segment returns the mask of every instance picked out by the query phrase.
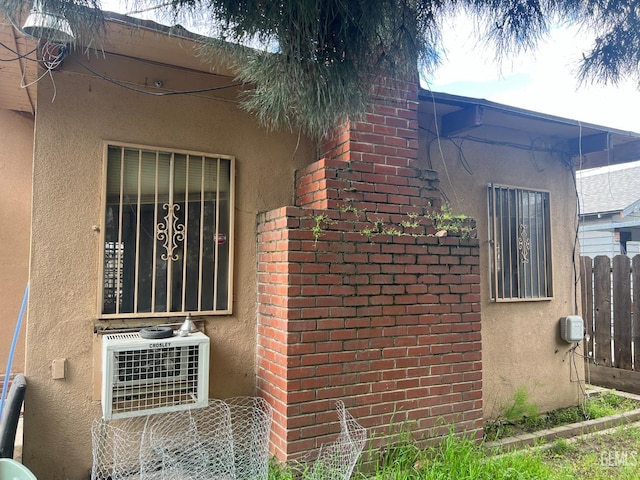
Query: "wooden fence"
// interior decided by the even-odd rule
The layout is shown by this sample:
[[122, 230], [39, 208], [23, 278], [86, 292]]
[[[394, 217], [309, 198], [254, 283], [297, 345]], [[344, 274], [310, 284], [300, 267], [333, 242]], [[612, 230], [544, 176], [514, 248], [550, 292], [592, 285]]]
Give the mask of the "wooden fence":
[[619, 255], [611, 259], [606, 256], [598, 256], [593, 259], [581, 256], [581, 273], [582, 315], [585, 321], [589, 340], [585, 342], [585, 350], [593, 359], [589, 369], [591, 383], [630, 392], [640, 393], [640, 254], [631, 259], [624, 255]]

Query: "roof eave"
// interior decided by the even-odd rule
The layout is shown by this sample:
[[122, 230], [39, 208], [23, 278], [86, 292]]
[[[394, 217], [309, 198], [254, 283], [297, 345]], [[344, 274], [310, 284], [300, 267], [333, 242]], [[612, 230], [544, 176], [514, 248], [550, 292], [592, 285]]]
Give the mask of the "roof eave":
[[501, 112], [530, 119], [536, 119], [548, 122], [586, 129], [598, 130], [624, 137], [640, 140], [640, 133], [636, 132], [612, 128], [557, 116], [534, 111], [490, 101], [485, 99], [469, 97], [439, 92], [435, 92], [421, 88], [419, 89], [419, 100], [430, 101], [464, 107], [475, 105]]
[[[445, 137], [466, 135], [466, 131], [487, 125], [502, 128], [514, 129], [515, 119], [520, 119], [518, 128], [525, 131], [535, 131], [555, 142], [554, 150], [566, 155], [576, 169], [580, 170], [602, 166], [627, 163], [640, 159], [640, 133], [603, 126], [497, 103], [488, 100], [431, 91], [420, 88], [419, 99], [421, 103], [434, 103], [434, 109], [428, 108], [441, 118], [440, 134]], [[493, 123], [486, 122], [488, 117], [492, 118]], [[437, 104], [444, 107], [438, 112]]]
[[635, 211], [639, 209], [640, 209], [640, 197], [639, 199], [629, 205], [624, 209], [620, 212], [620, 217], [625, 217], [631, 214]]

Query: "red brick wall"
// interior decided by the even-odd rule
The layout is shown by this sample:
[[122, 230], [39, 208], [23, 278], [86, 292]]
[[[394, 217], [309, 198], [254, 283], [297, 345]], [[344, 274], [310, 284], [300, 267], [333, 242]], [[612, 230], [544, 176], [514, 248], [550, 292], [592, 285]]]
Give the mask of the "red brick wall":
[[376, 205], [379, 212], [383, 203], [383, 211], [398, 212], [399, 208], [390, 205], [409, 205], [408, 198], [417, 206], [425, 206], [425, 200], [420, 199], [419, 191], [425, 184], [416, 177], [418, 144], [417, 97], [418, 89], [416, 84], [401, 82], [386, 82], [390, 85], [377, 87], [377, 100], [361, 122], [346, 122], [325, 139], [321, 147], [323, 159], [298, 172], [296, 190], [297, 205], [320, 209], [341, 208], [346, 200], [370, 203], [361, 207], [371, 207], [371, 203]]
[[342, 399], [349, 411], [377, 438], [383, 438], [392, 423], [410, 429], [419, 437], [441, 435], [454, 423], [458, 430], [479, 433], [482, 421], [482, 378], [479, 279], [479, 248], [476, 238], [438, 237], [428, 212], [439, 205], [436, 173], [417, 168], [417, 88], [412, 84], [380, 90], [386, 94], [370, 110], [365, 121], [345, 124], [323, 145], [326, 157], [298, 172], [296, 184], [296, 207], [285, 207], [260, 215], [258, 230], [258, 393], [274, 405], [273, 452], [284, 461], [332, 440], [337, 429], [334, 400]]

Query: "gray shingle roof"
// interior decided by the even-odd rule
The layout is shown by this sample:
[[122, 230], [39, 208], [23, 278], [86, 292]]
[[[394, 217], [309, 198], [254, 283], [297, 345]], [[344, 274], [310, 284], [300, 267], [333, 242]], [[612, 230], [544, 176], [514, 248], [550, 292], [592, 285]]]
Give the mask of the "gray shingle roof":
[[621, 211], [640, 200], [640, 162], [621, 166], [607, 167], [577, 172], [577, 186], [581, 209], [581, 214], [591, 214]]

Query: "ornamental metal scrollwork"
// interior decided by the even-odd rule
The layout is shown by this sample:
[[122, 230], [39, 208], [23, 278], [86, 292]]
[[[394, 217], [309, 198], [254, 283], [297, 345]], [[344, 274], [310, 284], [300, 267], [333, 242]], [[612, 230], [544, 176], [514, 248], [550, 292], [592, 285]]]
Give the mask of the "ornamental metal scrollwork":
[[179, 257], [173, 252], [178, 246], [178, 242], [183, 241], [185, 236], [184, 225], [178, 223], [178, 218], [175, 212], [180, 209], [180, 204], [172, 204], [164, 203], [163, 209], [167, 210], [167, 214], [164, 218], [164, 222], [159, 223], [156, 227], [156, 238], [160, 241], [162, 241], [166, 252], [161, 255], [162, 260], [169, 261], [177, 261]]
[[521, 258], [522, 262], [526, 264], [530, 262], [528, 257], [531, 247], [530, 240], [527, 234], [527, 226], [522, 224], [520, 226], [520, 234], [518, 240], [518, 248]]

